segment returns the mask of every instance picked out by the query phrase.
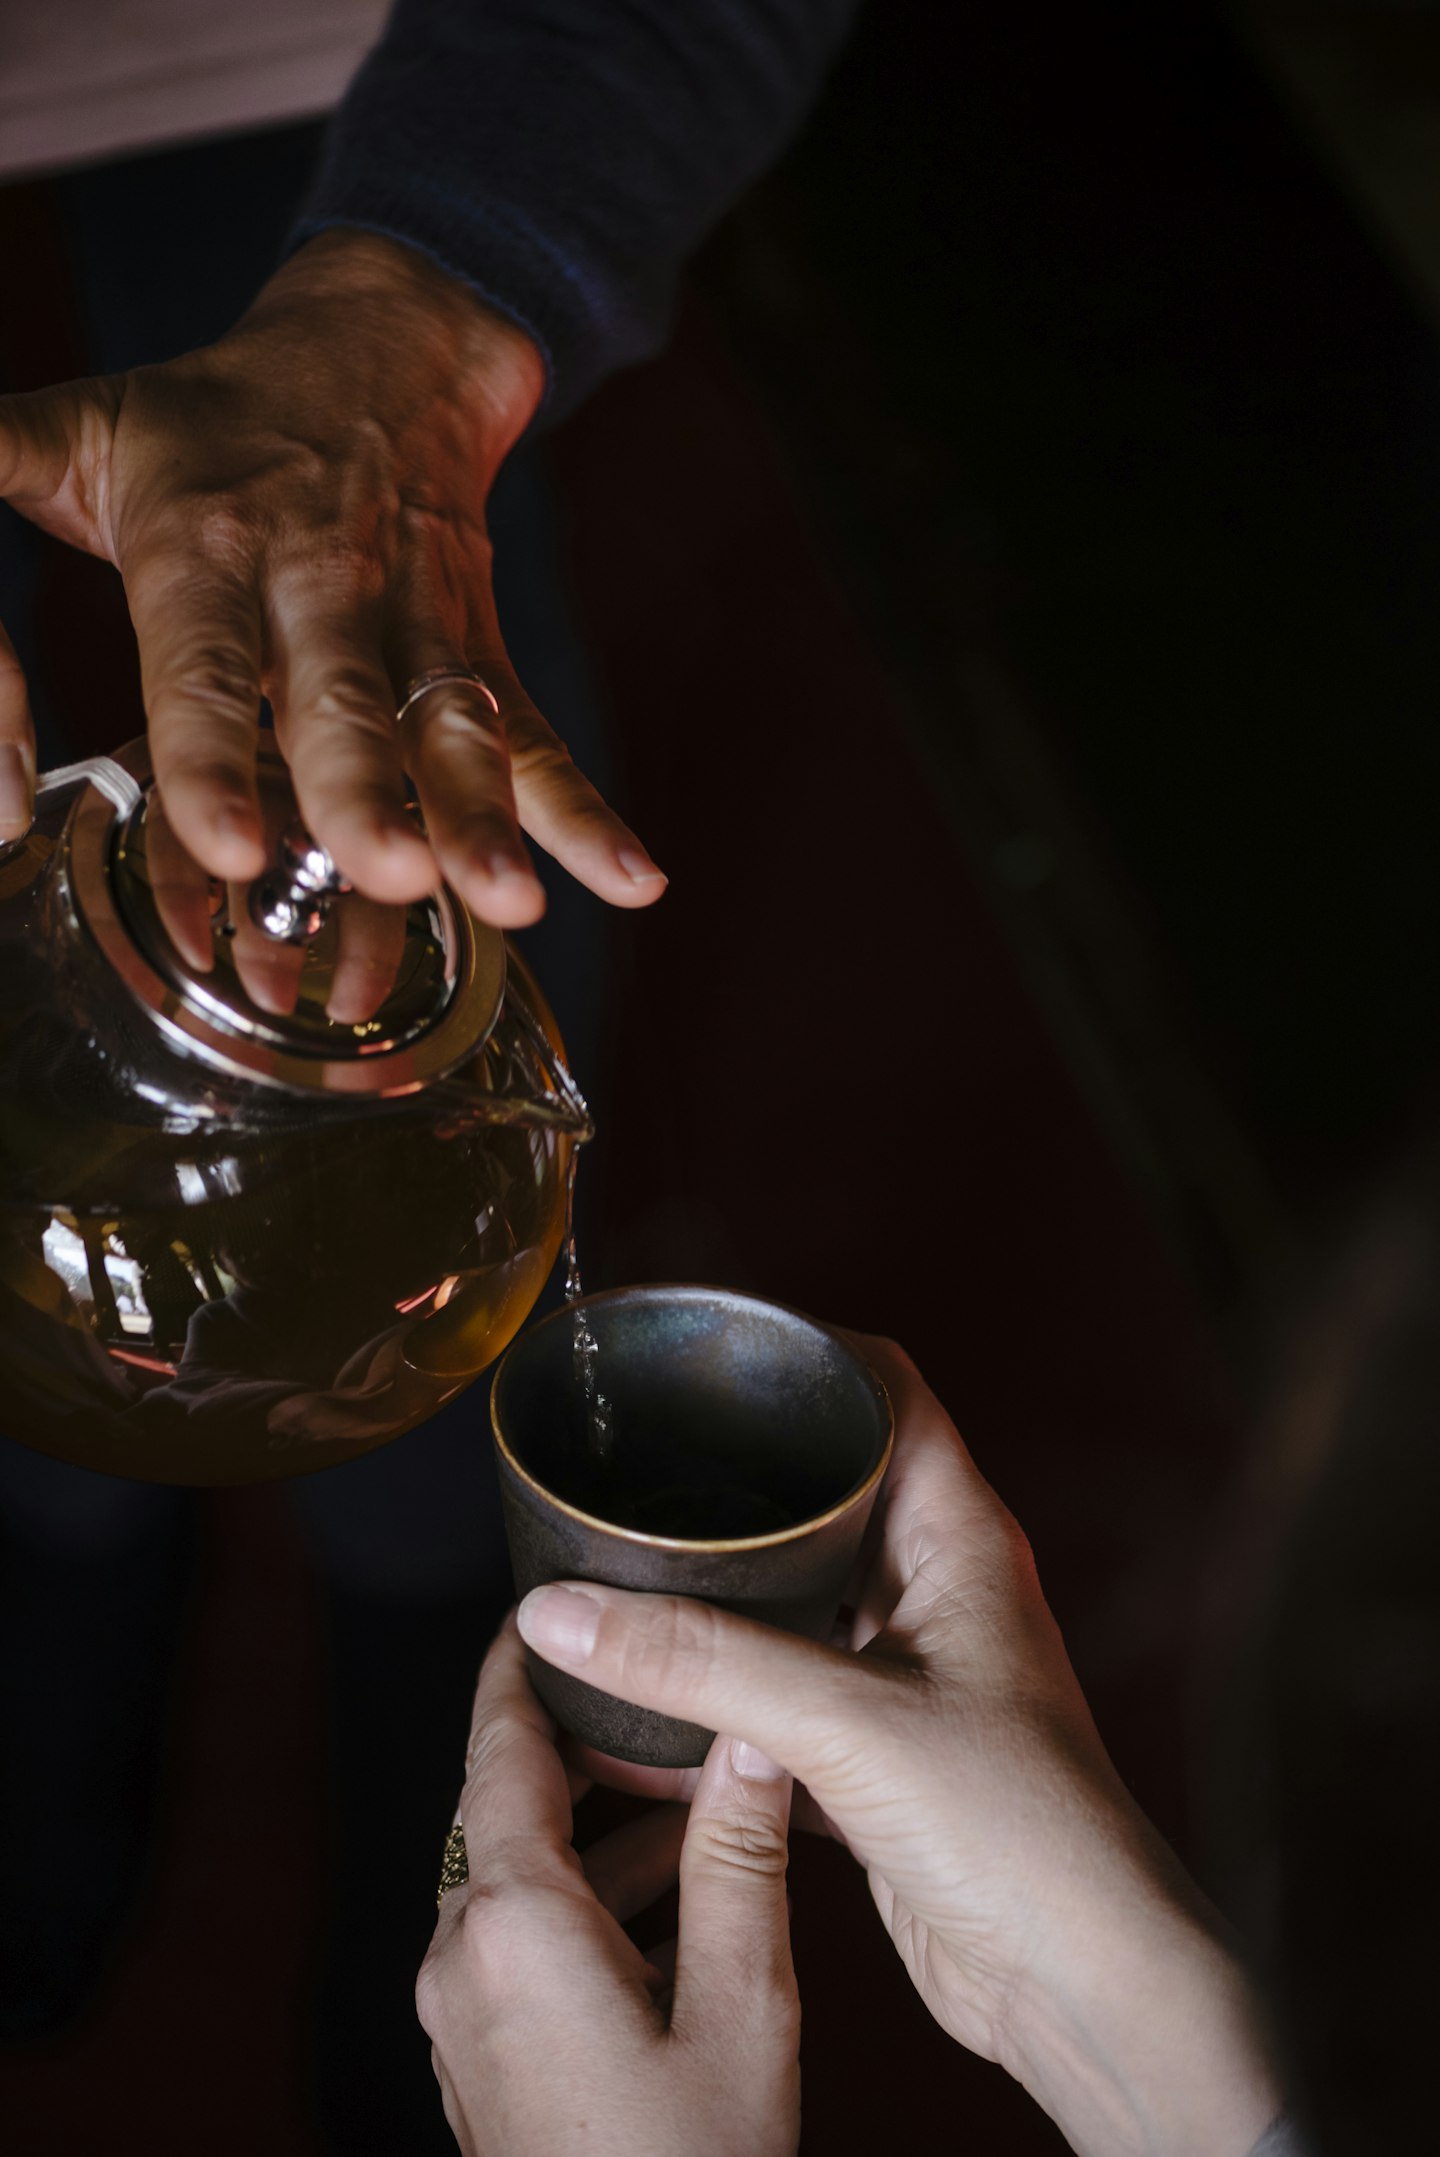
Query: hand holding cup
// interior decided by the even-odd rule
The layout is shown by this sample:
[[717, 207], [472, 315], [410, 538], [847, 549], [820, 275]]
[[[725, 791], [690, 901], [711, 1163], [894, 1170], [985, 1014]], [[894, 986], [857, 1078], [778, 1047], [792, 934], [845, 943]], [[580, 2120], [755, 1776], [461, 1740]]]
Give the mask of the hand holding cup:
[[[1280, 2107], [1250, 1992], [1209, 1907], [1125, 1789], [1107, 1756], [1039, 1585], [1028, 1544], [913, 1365], [893, 1343], [854, 1341], [883, 1379], [896, 1408], [895, 1459], [880, 1502], [879, 1541], [858, 1589], [849, 1649], [797, 1637], [682, 1595], [638, 1595], [588, 1581], [538, 1588], [519, 1607], [522, 1636], [555, 1670], [645, 1708], [706, 1723], [774, 1757], [804, 1786], [796, 1813], [829, 1828], [866, 1868], [878, 1910], [927, 2008], [953, 2037], [1019, 2078], [1081, 2153], [1244, 2156]], [[620, 1786], [683, 1799], [694, 1777], [626, 1767], [581, 1751], [583, 1770]]]
[[[703, 1599], [773, 1626], [821, 1640], [829, 1634], [889, 1457], [894, 1422], [885, 1389], [857, 1349], [839, 1333], [786, 1308], [730, 1291], [696, 1287], [646, 1287], [593, 1296], [555, 1313], [516, 1341], [498, 1368], [492, 1389], [492, 1415], [513, 1571], [520, 1592], [567, 1576]], [[658, 1767], [695, 1766], [705, 1759], [713, 1732], [681, 1702], [660, 1715], [540, 1661], [531, 1678], [561, 1727], [612, 1755]], [[575, 1368], [575, 1315], [589, 1327], [613, 1436], [592, 1425]]]

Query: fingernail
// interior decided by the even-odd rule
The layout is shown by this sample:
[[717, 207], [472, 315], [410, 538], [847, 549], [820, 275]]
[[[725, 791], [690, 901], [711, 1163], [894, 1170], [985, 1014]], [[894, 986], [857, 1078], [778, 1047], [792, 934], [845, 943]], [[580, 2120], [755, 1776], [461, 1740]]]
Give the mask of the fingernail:
[[735, 1774], [742, 1779], [760, 1782], [771, 1782], [780, 1780], [786, 1771], [763, 1751], [745, 1741], [730, 1740], [730, 1761]]
[[619, 864], [632, 881], [638, 883], [658, 882], [663, 884], [668, 883], [668, 877], [642, 852], [629, 848], [620, 850], [617, 856]]
[[548, 1586], [531, 1591], [518, 1608], [517, 1623], [523, 1639], [546, 1659], [568, 1665], [586, 1663], [594, 1651], [601, 1615], [600, 1605], [585, 1591], [565, 1586]]

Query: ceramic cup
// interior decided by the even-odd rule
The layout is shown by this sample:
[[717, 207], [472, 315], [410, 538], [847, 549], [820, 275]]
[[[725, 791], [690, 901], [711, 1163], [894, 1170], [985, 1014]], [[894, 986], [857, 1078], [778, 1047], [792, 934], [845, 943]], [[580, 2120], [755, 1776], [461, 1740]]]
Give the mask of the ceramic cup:
[[[891, 1453], [894, 1418], [884, 1385], [840, 1334], [793, 1310], [732, 1291], [694, 1286], [643, 1286], [608, 1292], [555, 1312], [517, 1339], [496, 1368], [491, 1411], [516, 1592], [561, 1578], [696, 1597], [814, 1639], [827, 1636]], [[531, 1656], [534, 1687], [561, 1727], [612, 1756], [653, 1766], [691, 1766], [702, 1762], [713, 1733], [615, 1699]], [[610, 1442], [596, 1445], [576, 1369], [573, 1313], [581, 1310], [595, 1340], [598, 1388], [609, 1404]]]

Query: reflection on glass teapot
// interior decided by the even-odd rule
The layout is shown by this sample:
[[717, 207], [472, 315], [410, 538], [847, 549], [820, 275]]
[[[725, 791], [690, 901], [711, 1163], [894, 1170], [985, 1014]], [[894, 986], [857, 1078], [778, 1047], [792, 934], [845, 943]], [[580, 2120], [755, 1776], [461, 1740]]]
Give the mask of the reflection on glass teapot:
[[519, 1330], [553, 1263], [561, 1240], [571, 1151], [590, 1131], [551, 1016], [523, 962], [448, 891], [410, 906], [379, 904], [349, 890], [297, 824], [287, 771], [273, 749], [261, 754], [261, 786], [275, 867], [249, 888], [215, 884], [181, 847], [153, 790], [144, 745], [42, 778], [33, 829], [0, 859], [0, 1432], [65, 1460], [130, 1476], [192, 1484], [241, 1482], [296, 1473], [355, 1456], [408, 1430], [465, 1387]]

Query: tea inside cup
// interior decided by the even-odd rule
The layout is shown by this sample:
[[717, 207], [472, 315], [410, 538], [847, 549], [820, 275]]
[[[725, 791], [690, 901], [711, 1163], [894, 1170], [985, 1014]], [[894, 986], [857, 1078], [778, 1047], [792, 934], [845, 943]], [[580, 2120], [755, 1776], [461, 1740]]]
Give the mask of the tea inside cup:
[[[599, 1294], [553, 1314], [515, 1342], [496, 1371], [492, 1415], [517, 1590], [565, 1577], [694, 1596], [818, 1638], [828, 1632], [889, 1456], [893, 1420], [884, 1387], [844, 1336], [794, 1311], [730, 1291], [692, 1287], [644, 1287]], [[563, 1727], [609, 1753], [655, 1765], [694, 1765], [705, 1753], [711, 1733], [620, 1703], [532, 1658], [533, 1682]], [[609, 1410], [597, 1434], [576, 1364], [576, 1313], [594, 1338], [593, 1369]]]

